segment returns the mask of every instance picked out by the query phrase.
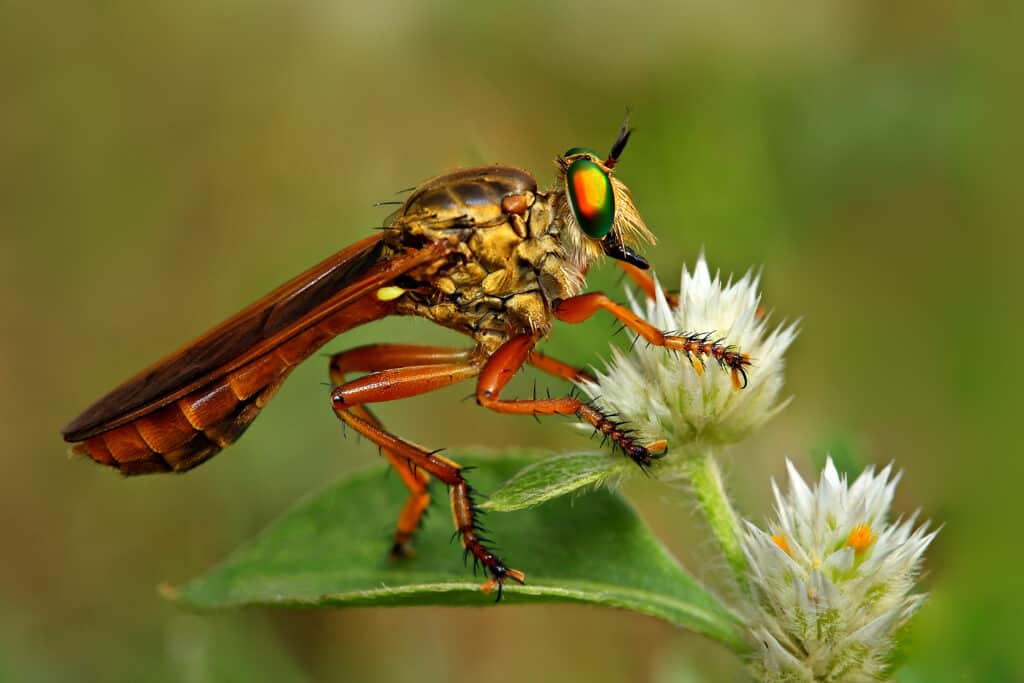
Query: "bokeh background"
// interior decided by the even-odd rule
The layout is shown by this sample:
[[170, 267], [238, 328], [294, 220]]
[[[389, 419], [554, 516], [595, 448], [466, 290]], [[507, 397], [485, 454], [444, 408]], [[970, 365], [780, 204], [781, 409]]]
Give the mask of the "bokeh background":
[[[531, 169], [548, 185], [554, 156], [570, 146], [608, 147], [628, 105], [637, 129], [619, 169], [660, 242], [647, 255], [667, 281], [702, 249], [726, 273], [761, 267], [767, 300], [777, 319], [803, 317], [803, 331], [789, 358], [792, 405], [753, 440], [729, 453], [728, 472], [741, 509], [758, 520], [769, 512], [769, 477], [781, 475], [787, 453], [809, 474], [829, 448], [853, 465], [894, 460], [906, 471], [896, 505], [946, 525], [927, 558], [929, 603], [906, 634], [898, 681], [1024, 681], [1021, 647], [1020, 376], [1021, 75], [1019, 5], [934, 0], [791, 3], [694, 2], [480, 3], [219, 2], [17, 2], [0, 4], [0, 352], [0, 679], [15, 681], [477, 681], [744, 681], [741, 667], [715, 644], [640, 615], [581, 607], [246, 612], [203, 616], [184, 613], [159, 598], [154, 586], [199, 574], [303, 495], [375, 460], [372, 447], [345, 440], [327, 405], [324, 357], [303, 365], [239, 444], [189, 475], [122, 480], [107, 470], [68, 457], [58, 429], [114, 384], [380, 223], [394, 192], [454, 166], [501, 162]], [[381, 415], [397, 432], [434, 446], [538, 446], [567, 451], [587, 444], [566, 423], [490, 415], [462, 399], [461, 386], [438, 396], [381, 407]], [[714, 549], [678, 488], [635, 480], [624, 488], [664, 540], [700, 576], [714, 584]], [[548, 349], [580, 364], [596, 363], [607, 350], [608, 320], [576, 329], [560, 325]], [[392, 320], [356, 331], [326, 349], [394, 339], [459, 340], [418, 320]], [[615, 268], [602, 268], [591, 283], [622, 295]]]

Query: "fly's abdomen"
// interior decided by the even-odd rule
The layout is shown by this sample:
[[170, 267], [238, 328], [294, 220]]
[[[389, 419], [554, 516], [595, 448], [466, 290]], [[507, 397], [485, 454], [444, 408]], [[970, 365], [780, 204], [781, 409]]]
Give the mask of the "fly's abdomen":
[[419, 185], [405, 203], [397, 215], [398, 221], [423, 220], [431, 223], [458, 226], [482, 226], [505, 221], [505, 214], [502, 204], [506, 197], [536, 193], [537, 183], [531, 174], [524, 170], [512, 167], [498, 166], [488, 166], [462, 169], [435, 177]]
[[[238, 371], [250, 373], [250, 379], [264, 385], [254, 392], [239, 391], [237, 382], [233, 382], [236, 373], [211, 385], [195, 391], [164, 407], [121, 426], [90, 438], [74, 447], [74, 452], [87, 456], [99, 463], [114, 467], [126, 475], [188, 470], [202, 463], [239, 438], [273, 394], [290, 368], [270, 365], [265, 359], [259, 359], [253, 367], [246, 366]], [[259, 377], [260, 367], [265, 376]]]
[[213, 383], [196, 390], [161, 408], [116, 428], [97, 435], [75, 446], [73, 450], [103, 464], [114, 467], [126, 475], [188, 470], [202, 463], [239, 438], [274, 394], [293, 367], [333, 336], [316, 326], [270, 352], [257, 358]]
[[99, 463], [113, 467], [126, 475], [186, 471], [201, 464], [240, 438], [294, 367], [342, 332], [381, 316], [384, 312], [371, 300], [371, 308], [355, 305], [341, 310], [224, 376], [130, 422], [91, 437], [75, 445], [72, 450]]

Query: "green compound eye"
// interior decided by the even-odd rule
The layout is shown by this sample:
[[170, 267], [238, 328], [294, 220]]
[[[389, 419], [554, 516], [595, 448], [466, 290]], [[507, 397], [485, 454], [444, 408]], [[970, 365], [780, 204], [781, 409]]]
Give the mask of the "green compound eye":
[[599, 154], [588, 148], [578, 147], [574, 147], [567, 150], [562, 156], [564, 158], [580, 155], [588, 155], [595, 159], [599, 158]]
[[614, 195], [609, 175], [597, 164], [583, 157], [572, 162], [566, 172], [567, 189], [573, 213], [579, 226], [590, 238], [601, 239], [611, 231], [615, 212]]

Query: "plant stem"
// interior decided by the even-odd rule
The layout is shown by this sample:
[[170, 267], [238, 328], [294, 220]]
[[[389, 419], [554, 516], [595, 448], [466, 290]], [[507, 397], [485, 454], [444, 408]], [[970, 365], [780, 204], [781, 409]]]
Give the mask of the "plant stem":
[[715, 537], [724, 556], [732, 569], [736, 583], [744, 593], [749, 594], [750, 588], [747, 578], [748, 564], [740, 546], [738, 537], [739, 519], [728, 497], [719, 466], [710, 447], [688, 459], [686, 466], [686, 474], [693, 489], [698, 503]]

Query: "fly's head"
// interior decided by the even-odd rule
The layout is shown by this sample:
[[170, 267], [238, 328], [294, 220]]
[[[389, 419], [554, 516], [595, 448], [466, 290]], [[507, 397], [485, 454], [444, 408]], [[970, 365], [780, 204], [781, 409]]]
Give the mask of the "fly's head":
[[560, 234], [569, 262], [582, 273], [597, 259], [605, 255], [644, 269], [648, 267], [647, 261], [633, 250], [643, 243], [653, 244], [655, 240], [636, 208], [629, 189], [613, 175], [613, 170], [631, 134], [628, 115], [607, 158], [603, 160], [594, 152], [585, 148], [573, 147], [555, 160], [560, 173], [556, 183], [555, 219], [561, 227]]

